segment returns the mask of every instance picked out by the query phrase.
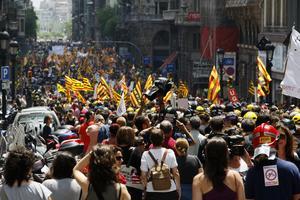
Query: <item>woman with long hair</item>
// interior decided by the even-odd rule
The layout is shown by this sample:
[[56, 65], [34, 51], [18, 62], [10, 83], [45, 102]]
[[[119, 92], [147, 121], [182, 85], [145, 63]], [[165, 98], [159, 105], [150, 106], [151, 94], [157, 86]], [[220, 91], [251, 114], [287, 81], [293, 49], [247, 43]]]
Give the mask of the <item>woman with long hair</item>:
[[[73, 173], [74, 177], [82, 188], [82, 199], [93, 200], [119, 200], [129, 200], [130, 196], [126, 188], [123, 184], [117, 183], [117, 179], [115, 169], [114, 171], [114, 166], [116, 162], [115, 154], [112, 146], [106, 145], [99, 145], [94, 146], [92, 151], [88, 153], [85, 157], [81, 159], [73, 169]], [[89, 165], [89, 173], [87, 178], [80, 170]]]
[[45, 180], [43, 183], [44, 187], [45, 186], [52, 192], [52, 196], [53, 200], [60, 200], [58, 199], [68, 200], [79, 199], [81, 191], [81, 189], [76, 180], [74, 180], [72, 176], [73, 174], [72, 170], [76, 164], [76, 161], [74, 157], [71, 153], [65, 152], [60, 152], [55, 158], [52, 163], [52, 165], [50, 169], [50, 179]]
[[193, 184], [193, 200], [217, 200], [221, 199], [232, 200], [241, 200], [245, 199], [244, 188], [241, 176], [237, 172], [228, 169], [228, 148], [224, 138], [215, 137], [209, 140], [205, 148], [205, 153], [206, 161], [204, 167], [204, 173], [201, 173], [194, 177]]
[[280, 132], [279, 139], [277, 145], [277, 152], [278, 156], [280, 159], [289, 161], [295, 164], [298, 168], [300, 171], [300, 160], [295, 152], [294, 145], [294, 139], [290, 131], [287, 127], [280, 123], [276, 127], [279, 132]]
[[34, 162], [34, 154], [30, 151], [21, 146], [17, 146], [13, 151], [10, 151], [6, 160], [4, 167], [4, 184], [0, 190], [0, 199], [3, 200], [16, 200], [14, 199], [23, 200], [33, 199], [40, 200], [51, 200], [51, 191], [43, 185], [37, 182], [31, 180], [31, 173]]

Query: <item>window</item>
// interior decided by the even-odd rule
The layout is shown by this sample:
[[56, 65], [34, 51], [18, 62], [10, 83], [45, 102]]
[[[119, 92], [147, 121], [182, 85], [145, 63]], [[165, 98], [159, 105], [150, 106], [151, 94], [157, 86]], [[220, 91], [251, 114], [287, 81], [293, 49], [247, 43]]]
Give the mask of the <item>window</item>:
[[160, 2], [159, 5], [159, 14], [161, 14], [162, 15], [164, 10], [168, 10], [168, 2]]
[[287, 25], [287, 17], [286, 12], [287, 4], [287, 0], [265, 0], [264, 3], [264, 23], [265, 27], [283, 27]]
[[195, 50], [199, 50], [200, 48], [200, 33], [193, 33], [193, 49]]

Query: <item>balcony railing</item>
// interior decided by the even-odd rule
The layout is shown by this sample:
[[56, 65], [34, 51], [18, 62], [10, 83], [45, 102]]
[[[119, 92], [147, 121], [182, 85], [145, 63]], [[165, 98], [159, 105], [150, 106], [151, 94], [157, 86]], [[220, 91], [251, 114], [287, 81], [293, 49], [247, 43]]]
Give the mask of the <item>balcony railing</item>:
[[163, 13], [163, 19], [166, 20], [174, 20], [176, 19], [176, 15], [180, 12], [179, 11], [178, 9], [174, 10], [164, 10]]
[[163, 20], [162, 15], [158, 14], [132, 14], [128, 16], [126, 16], [126, 21], [161, 21]]

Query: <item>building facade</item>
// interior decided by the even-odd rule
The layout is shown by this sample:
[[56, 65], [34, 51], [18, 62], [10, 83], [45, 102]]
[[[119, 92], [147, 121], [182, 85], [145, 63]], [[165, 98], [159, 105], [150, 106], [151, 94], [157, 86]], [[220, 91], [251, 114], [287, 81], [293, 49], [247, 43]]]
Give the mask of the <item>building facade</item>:
[[299, 31], [300, 25], [300, 17], [299, 10], [300, 2], [295, 0], [277, 0], [279, 1], [267, 0], [262, 1], [256, 0], [238, 1], [232, 0], [226, 0], [226, 15], [234, 21], [239, 29], [240, 35], [238, 43], [237, 58], [237, 76], [236, 87], [241, 98], [254, 101], [254, 97], [248, 93], [250, 81], [256, 82], [257, 76], [257, 58], [258, 54], [263, 60], [266, 60], [266, 54], [257, 49], [256, 45], [263, 36], [269, 39], [275, 47], [271, 70], [272, 84], [272, 96], [273, 102], [281, 103], [285, 101], [286, 99], [281, 93], [280, 83], [283, 79], [285, 67], [285, 61], [287, 53], [287, 47], [283, 43], [291, 30], [292, 26], [295, 26]]
[[70, 0], [43, 0], [40, 4], [39, 10], [38, 8], [37, 10], [37, 14], [39, 21], [40, 31], [43, 32], [64, 32], [65, 24], [66, 22], [71, 21], [72, 17], [72, 1]]
[[25, 13], [26, 9], [32, 8], [32, 2], [29, 0], [1, 0], [0, 3], [0, 29], [8, 31], [11, 37], [14, 38], [19, 39], [17, 40], [21, 41], [25, 39]]

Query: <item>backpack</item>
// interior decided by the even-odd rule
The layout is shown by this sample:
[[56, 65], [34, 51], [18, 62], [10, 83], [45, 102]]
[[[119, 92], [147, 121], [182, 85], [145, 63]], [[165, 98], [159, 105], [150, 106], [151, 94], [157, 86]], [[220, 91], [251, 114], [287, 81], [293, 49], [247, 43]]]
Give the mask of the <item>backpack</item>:
[[150, 170], [150, 177], [149, 181], [152, 181], [153, 189], [156, 190], [167, 190], [171, 188], [171, 177], [170, 170], [167, 164], [165, 164], [165, 160], [168, 152], [167, 148], [164, 153], [160, 165], [158, 162], [150, 151], [148, 151], [151, 158], [154, 162], [155, 164]]

